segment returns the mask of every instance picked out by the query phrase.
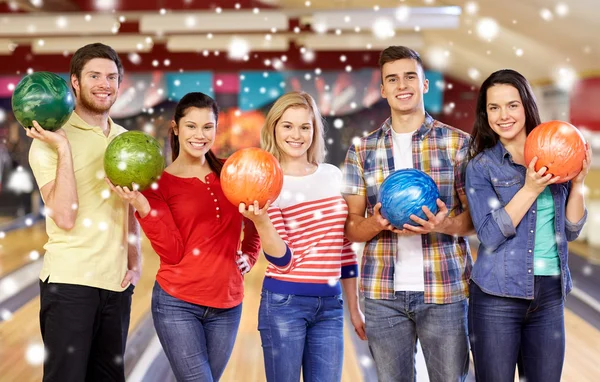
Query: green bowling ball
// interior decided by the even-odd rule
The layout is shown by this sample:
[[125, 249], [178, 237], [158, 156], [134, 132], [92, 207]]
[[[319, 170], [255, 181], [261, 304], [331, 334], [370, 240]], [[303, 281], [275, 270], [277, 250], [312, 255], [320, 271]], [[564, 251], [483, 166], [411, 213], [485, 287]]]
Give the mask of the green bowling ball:
[[24, 128], [31, 128], [33, 125], [32, 121], [36, 120], [44, 130], [55, 131], [61, 128], [67, 121], [71, 115], [74, 109], [74, 97], [66, 81], [56, 74], [48, 72], [35, 72], [24, 77], [18, 84], [14, 90], [12, 97], [12, 108], [16, 119]]
[[152, 185], [157, 180], [164, 170], [164, 160], [162, 154], [162, 150], [157, 140], [145, 133], [140, 131], [129, 131], [115, 137], [109, 144], [106, 150], [104, 158], [104, 171], [109, 180], [115, 185], [132, 189], [132, 182], [138, 186], [138, 190], [143, 191]]

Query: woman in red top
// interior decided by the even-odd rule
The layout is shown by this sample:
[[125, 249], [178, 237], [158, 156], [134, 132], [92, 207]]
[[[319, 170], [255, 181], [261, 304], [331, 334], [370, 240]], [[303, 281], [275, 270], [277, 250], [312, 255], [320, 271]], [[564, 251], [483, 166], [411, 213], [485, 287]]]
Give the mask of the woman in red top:
[[[255, 263], [260, 243], [254, 224], [239, 213], [238, 208], [227, 201], [221, 189], [219, 178], [223, 163], [210, 149], [214, 142], [218, 118], [218, 107], [213, 99], [202, 93], [189, 93], [182, 98], [177, 106], [170, 134], [173, 163], [165, 169], [156, 187], [140, 192], [110, 185], [112, 189], [136, 208], [136, 216], [156, 252], [160, 257], [160, 265], [152, 295], [152, 314], [157, 333], [177, 380], [194, 381], [217, 381], [221, 376], [232, 351], [242, 312], [243, 276]], [[244, 232], [244, 240], [239, 251], [242, 228]]]

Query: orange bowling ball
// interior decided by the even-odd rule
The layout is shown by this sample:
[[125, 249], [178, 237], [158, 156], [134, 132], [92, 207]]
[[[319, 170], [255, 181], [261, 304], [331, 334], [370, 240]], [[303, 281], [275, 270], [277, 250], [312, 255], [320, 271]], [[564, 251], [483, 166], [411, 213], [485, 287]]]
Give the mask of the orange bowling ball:
[[536, 171], [543, 167], [547, 167], [547, 173], [560, 177], [558, 182], [562, 183], [572, 179], [581, 171], [586, 154], [586, 142], [580, 131], [574, 126], [566, 122], [560, 121], [549, 121], [539, 125], [530, 132], [526, 140], [524, 151], [524, 157], [526, 165], [530, 163], [534, 156], [538, 157], [535, 167]]
[[226, 161], [221, 171], [220, 179], [222, 190], [229, 201], [236, 206], [243, 202], [247, 205], [253, 204], [256, 199], [261, 209], [269, 199], [273, 203], [280, 193], [283, 185], [283, 173], [279, 163], [273, 155], [259, 148], [247, 148], [238, 151], [231, 155]]

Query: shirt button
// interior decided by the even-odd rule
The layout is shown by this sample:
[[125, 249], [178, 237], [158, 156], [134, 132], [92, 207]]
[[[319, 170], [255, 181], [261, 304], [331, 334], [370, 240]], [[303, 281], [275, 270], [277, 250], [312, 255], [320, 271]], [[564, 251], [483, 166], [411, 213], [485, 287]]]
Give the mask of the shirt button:
[[214, 202], [217, 202], [217, 199], [214, 199]]
[[215, 216], [218, 218], [220, 218], [220, 215], [218, 214]]
[[211, 192], [211, 196], [214, 196], [214, 193]]
[[531, 212], [535, 214], [537, 212], [535, 210], [531, 210], [533, 211]]
[[216, 210], [219, 210], [219, 207], [216, 207]]
[[533, 250], [528, 250], [529, 253], [533, 252], [531, 251]]
[[533, 233], [535, 231], [531, 230], [530, 229], [530, 233]]
[[208, 190], [210, 190], [210, 187], [207, 187]]
[[529, 268], [528, 273], [531, 273], [531, 269], [530, 270]]

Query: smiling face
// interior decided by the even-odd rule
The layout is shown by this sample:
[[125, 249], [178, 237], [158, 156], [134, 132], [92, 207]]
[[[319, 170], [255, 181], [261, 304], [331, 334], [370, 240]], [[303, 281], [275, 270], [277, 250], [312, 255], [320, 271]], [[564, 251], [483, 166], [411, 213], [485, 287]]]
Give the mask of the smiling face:
[[215, 116], [212, 109], [208, 108], [201, 108], [191, 107], [187, 109], [177, 125], [172, 120], [173, 130], [179, 141], [180, 154], [186, 155], [197, 159], [203, 157], [210, 149], [214, 143], [215, 139], [217, 125]]
[[99, 58], [95, 58], [90, 60], [84, 65], [79, 79], [73, 74], [71, 80], [73, 86], [76, 92], [77, 104], [93, 113], [107, 113], [115, 102], [118, 96], [119, 84], [119, 78], [118, 69], [116, 63], [109, 59]]
[[423, 96], [428, 90], [428, 80], [424, 79], [424, 75], [423, 70], [416, 60], [407, 58], [385, 63], [382, 68], [382, 76], [383, 82], [381, 86], [381, 96], [387, 100], [393, 112], [401, 114], [410, 114], [424, 110]]
[[275, 133], [276, 143], [281, 153], [281, 160], [284, 161], [296, 160], [302, 158], [308, 160], [307, 152], [312, 143], [314, 134], [313, 117], [312, 113], [306, 107], [291, 107], [286, 109], [282, 116], [275, 126]]
[[526, 117], [525, 110], [519, 92], [514, 86], [506, 84], [498, 84], [488, 88], [486, 95], [486, 108], [488, 123], [492, 130], [499, 136], [499, 140], [505, 145], [515, 139], [524, 139], [526, 135], [526, 131], [525, 127]]

